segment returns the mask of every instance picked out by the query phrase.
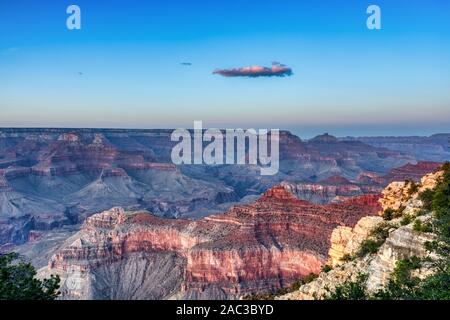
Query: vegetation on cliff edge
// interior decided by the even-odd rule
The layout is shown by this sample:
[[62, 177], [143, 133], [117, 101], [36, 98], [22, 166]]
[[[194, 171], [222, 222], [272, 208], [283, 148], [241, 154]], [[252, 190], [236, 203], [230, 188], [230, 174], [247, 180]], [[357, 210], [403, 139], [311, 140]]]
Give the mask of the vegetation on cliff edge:
[[[366, 293], [366, 285], [367, 275], [361, 273], [355, 281], [348, 281], [337, 287], [323, 298], [333, 300], [351, 300], [372, 299], [395, 300], [401, 299], [418, 300], [450, 300], [450, 163], [446, 163], [440, 170], [444, 171], [443, 177], [434, 190], [427, 190], [421, 193], [420, 198], [423, 203], [423, 209], [428, 210], [433, 212], [433, 221], [429, 224], [424, 224], [417, 219], [414, 224], [414, 230], [418, 232], [433, 232], [436, 236], [436, 241], [425, 243], [427, 250], [436, 254], [438, 258], [433, 260], [429, 259], [420, 259], [414, 256], [409, 258], [398, 261], [389, 281], [386, 287], [373, 294]], [[415, 276], [413, 271], [422, 267], [424, 263], [427, 263], [427, 268], [434, 270], [433, 274], [422, 280]]]
[[5, 254], [0, 254], [0, 300], [54, 300], [59, 295], [58, 288], [59, 290], [60, 277], [52, 275], [50, 278], [41, 280], [36, 278], [36, 270], [31, 264], [21, 259], [17, 253], [9, 253]]

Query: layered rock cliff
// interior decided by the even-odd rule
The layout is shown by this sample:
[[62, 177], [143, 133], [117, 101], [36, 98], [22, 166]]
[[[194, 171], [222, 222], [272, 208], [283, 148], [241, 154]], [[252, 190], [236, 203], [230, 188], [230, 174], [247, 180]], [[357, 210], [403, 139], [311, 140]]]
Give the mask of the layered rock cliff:
[[319, 204], [325, 204], [333, 202], [340, 202], [353, 197], [368, 194], [377, 194], [381, 193], [382, 189], [381, 185], [371, 184], [360, 184], [354, 183], [342, 178], [345, 181], [339, 180], [340, 181], [326, 179], [327, 180], [316, 183], [303, 183], [283, 182], [282, 185], [300, 199]]
[[[426, 190], [432, 190], [442, 182], [444, 171], [438, 171], [422, 177], [419, 184], [414, 184], [410, 182], [393, 182], [387, 186], [380, 201], [382, 208], [378, 216], [362, 217], [354, 227], [339, 226], [334, 229], [331, 235], [331, 244], [328, 256], [329, 270], [321, 273], [317, 279], [300, 287], [300, 289], [277, 298], [278, 299], [321, 299], [326, 297], [337, 288], [349, 283], [357, 283], [362, 275], [366, 277], [362, 285], [368, 294], [373, 294], [385, 289], [391, 279], [399, 261], [414, 259], [425, 261], [414, 273], [420, 280], [432, 274], [433, 270], [430, 266], [430, 262], [436, 259], [436, 254], [428, 250], [426, 245], [436, 239], [436, 235], [431, 232], [422, 230], [420, 226], [430, 224], [433, 218], [431, 212], [424, 208], [424, 204], [419, 195]], [[397, 215], [386, 221], [385, 210], [397, 212]]]
[[[315, 183], [336, 175], [352, 180], [364, 173], [382, 175], [394, 168], [416, 160], [412, 157], [390, 150], [373, 147], [357, 141], [340, 141], [330, 137], [305, 141], [286, 131], [280, 132], [280, 171], [277, 175], [262, 177], [255, 166], [173, 166], [170, 155], [175, 142], [170, 140], [171, 130], [74, 129], [0, 128], [0, 245], [7, 243], [21, 244], [27, 241], [29, 230], [47, 231], [65, 225], [82, 223], [86, 217], [115, 206], [120, 206], [130, 210], [147, 210], [156, 215], [172, 218], [186, 217], [198, 218], [211, 214], [225, 211], [248, 196], [256, 196], [283, 181]], [[367, 193], [364, 188], [360, 191], [348, 190], [334, 191], [331, 183], [319, 198], [331, 198], [335, 192], [338, 196], [353, 196]], [[310, 200], [317, 198], [311, 194]]]
[[[209, 216], [198, 221], [161, 219], [146, 212], [130, 212], [117, 208], [95, 215], [87, 219], [81, 231], [69, 239], [61, 250], [52, 257], [47, 268], [41, 270], [41, 274], [52, 273], [60, 274], [63, 280], [63, 298], [90, 299], [128, 298], [139, 299], [156, 299], [179, 298], [197, 299], [210, 298], [236, 298], [245, 294], [279, 289], [291, 285], [294, 281], [311, 273], [318, 273], [327, 259], [332, 229], [339, 225], [352, 227], [360, 217], [369, 213], [376, 214], [380, 208], [377, 201], [379, 196], [363, 196], [347, 202], [322, 206], [299, 200], [280, 185], [268, 191], [256, 202], [250, 205], [234, 207], [224, 214]], [[127, 275], [127, 270], [137, 270], [133, 274]]]
[[367, 194], [380, 194], [388, 184], [394, 181], [401, 181], [419, 182], [424, 175], [437, 169], [442, 166], [442, 163], [436, 162], [420, 162], [416, 164], [409, 164], [390, 170], [385, 176], [378, 175], [373, 172], [362, 172], [354, 179], [350, 180], [340, 175], [333, 175], [320, 181], [314, 182], [300, 182], [286, 181], [281, 184], [293, 193], [300, 199], [320, 204], [324, 204], [332, 202], [339, 202], [352, 197]]
[[418, 161], [435, 161], [439, 162], [450, 161], [450, 133], [445, 133], [443, 134], [437, 134], [426, 137], [415, 136], [409, 137], [392, 137], [387, 136], [383, 137], [370, 137], [348, 138], [344, 139], [353, 141], [357, 140], [373, 146], [386, 148], [392, 150], [400, 151], [404, 153], [414, 155]]

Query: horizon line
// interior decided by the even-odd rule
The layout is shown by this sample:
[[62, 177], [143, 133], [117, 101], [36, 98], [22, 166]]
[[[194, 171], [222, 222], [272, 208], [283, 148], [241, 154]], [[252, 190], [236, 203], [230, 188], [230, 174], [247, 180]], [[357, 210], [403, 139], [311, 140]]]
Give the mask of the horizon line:
[[[0, 131], [5, 130], [62, 130], [66, 131], [77, 130], [93, 130], [116, 131], [169, 131], [178, 129], [180, 128], [144, 128], [122, 127], [64, 127], [36, 126], [38, 127], [30, 126], [0, 126]], [[432, 134], [426, 135], [335, 135], [330, 132], [324, 132], [321, 134], [316, 134], [313, 138], [319, 136], [328, 134], [337, 138], [346, 138], [350, 137], [354, 138], [377, 137], [430, 137], [438, 135], [450, 135], [450, 132], [437, 132]], [[285, 129], [277, 129], [281, 132], [287, 132], [298, 137], [302, 138], [300, 135], [293, 133], [293, 130]], [[224, 130], [232, 128], [215, 128], [214, 129]], [[243, 130], [254, 129], [252, 128], [238, 128]], [[182, 128], [189, 130], [194, 130], [194, 128]], [[202, 130], [206, 130], [210, 128], [205, 128]], [[304, 138], [308, 140], [312, 138]], [[237, 127], [232, 129], [238, 129]]]

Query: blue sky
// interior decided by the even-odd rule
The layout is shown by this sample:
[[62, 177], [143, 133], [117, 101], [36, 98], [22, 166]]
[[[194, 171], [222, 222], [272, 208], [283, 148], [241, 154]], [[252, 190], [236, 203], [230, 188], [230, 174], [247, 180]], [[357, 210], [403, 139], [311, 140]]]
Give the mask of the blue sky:
[[[134, 128], [191, 127], [194, 120], [203, 120], [206, 127], [287, 128], [306, 138], [325, 131], [339, 135], [419, 135], [450, 131], [450, 5], [447, 0], [373, 1], [354, 0], [328, 1], [168, 0], [153, 1], [121, 0], [95, 1], [90, 0], [50, 1], [0, 0], [0, 126], [111, 127]], [[279, 78], [228, 78], [212, 73], [216, 68], [232, 68], [257, 65], [270, 66], [272, 61], [279, 61], [293, 69], [294, 76]], [[382, 30], [372, 31], [366, 28], [366, 10], [369, 4], [378, 4], [382, 11]], [[66, 8], [71, 4], [80, 5], [82, 15], [82, 29], [70, 31], [66, 28]], [[182, 66], [181, 62], [190, 62], [192, 66]]]

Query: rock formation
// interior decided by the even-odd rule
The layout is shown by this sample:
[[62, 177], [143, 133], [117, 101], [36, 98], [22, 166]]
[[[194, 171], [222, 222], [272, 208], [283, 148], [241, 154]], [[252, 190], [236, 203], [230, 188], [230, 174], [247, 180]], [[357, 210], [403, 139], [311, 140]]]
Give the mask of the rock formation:
[[354, 228], [344, 226], [340, 226], [334, 229], [331, 236], [331, 246], [329, 252], [329, 265], [333, 267], [342, 264], [342, 258], [347, 255], [354, 255], [364, 240], [368, 238], [372, 230], [384, 220], [380, 217], [370, 216], [360, 219]]
[[441, 162], [450, 161], [450, 135], [448, 132], [443, 134], [437, 134], [426, 137], [415, 136], [409, 137], [368, 137], [348, 138], [342, 139], [348, 141], [359, 141], [376, 147], [380, 147], [401, 152], [407, 154], [413, 155], [418, 161], [430, 161]]
[[415, 183], [410, 181], [394, 182], [390, 183], [383, 191], [383, 196], [380, 202], [384, 210], [389, 209], [396, 210], [403, 209], [407, 212], [421, 207], [422, 203], [418, 199], [419, 194], [426, 189], [433, 189], [436, 185], [443, 173], [442, 171], [438, 171], [438, 172], [425, 175], [420, 181], [420, 183], [415, 190]]
[[390, 170], [388, 174], [383, 177], [387, 183], [395, 181], [400, 181], [411, 180], [415, 182], [419, 182], [424, 175], [430, 172], [435, 171], [443, 165], [439, 162], [425, 162], [423, 161], [416, 164], [411, 164], [409, 163], [401, 167]]
[[[412, 221], [404, 220], [404, 216], [414, 216], [422, 207], [422, 203], [419, 199], [419, 193], [427, 189], [433, 189], [441, 180], [444, 171], [439, 171], [424, 176], [418, 186], [411, 192], [411, 182], [392, 182], [383, 192], [383, 196], [380, 200], [382, 207], [380, 214], [387, 209], [401, 210], [401, 215], [387, 222], [380, 216], [371, 216], [361, 218], [354, 227], [338, 226], [332, 231], [328, 264], [332, 267], [331, 271], [320, 273], [319, 277], [311, 282], [300, 287], [300, 289], [277, 298], [278, 299], [307, 299], [320, 299], [326, 296], [338, 286], [348, 281], [355, 281], [360, 274], [367, 274], [365, 286], [368, 293], [373, 293], [386, 286], [398, 261], [404, 259], [413, 257], [424, 258], [434, 258], [434, 254], [425, 249], [425, 244], [435, 239], [434, 233], [421, 232], [414, 230]], [[381, 228], [387, 233], [386, 237], [375, 253], [359, 255], [363, 242], [377, 237], [376, 233]], [[431, 270], [426, 265], [416, 271], [416, 276], [423, 278], [430, 274]], [[424, 224], [431, 220], [431, 214], [422, 214], [414, 218]]]
[[[352, 197], [367, 194], [380, 194], [388, 184], [395, 181], [402, 181], [420, 182], [420, 180], [426, 173], [434, 171], [440, 167], [443, 163], [433, 162], [420, 162], [416, 164], [408, 164], [391, 170], [384, 176], [378, 175], [372, 172], [361, 172], [356, 178], [351, 181], [340, 175], [334, 175], [317, 182], [302, 182], [284, 181], [282, 184], [300, 199], [320, 204], [324, 204], [332, 202], [339, 202]], [[318, 138], [318, 142], [324, 139], [328, 142], [329, 139]]]
[[[339, 225], [352, 227], [360, 217], [369, 213], [376, 214], [380, 208], [377, 202], [379, 196], [363, 196], [347, 202], [322, 206], [299, 200], [283, 187], [279, 186], [271, 189], [253, 204], [234, 207], [224, 214], [213, 215], [197, 221], [162, 219], [145, 212], [130, 212], [117, 208], [87, 218], [82, 230], [70, 238], [63, 247], [51, 259], [47, 268], [41, 270], [41, 274], [55, 273], [60, 274], [63, 280], [63, 298], [94, 299], [125, 298], [142, 299], [186, 298], [191, 299], [216, 298], [237, 298], [244, 294], [274, 290], [288, 286], [297, 279], [312, 273], [318, 273], [327, 259], [332, 229]], [[135, 270], [136, 275], [126, 275], [127, 270]], [[146, 277], [159, 282], [151, 284]]]
[[368, 194], [380, 194], [383, 188], [379, 185], [373, 184], [372, 185], [352, 183], [344, 178], [339, 177], [339, 181], [335, 175], [332, 179], [328, 179], [317, 183], [309, 183], [305, 182], [301, 183], [297, 183], [285, 181], [281, 184], [296, 196], [297, 198], [319, 204], [325, 204], [333, 202], [341, 202], [353, 197]]
[[[342, 141], [328, 135], [307, 142], [286, 131], [280, 132], [280, 173], [274, 176], [261, 177], [254, 166], [173, 166], [170, 155], [174, 143], [170, 139], [171, 130], [71, 129], [36, 129], [6, 128], [0, 131], [0, 245], [8, 243], [20, 244], [26, 241], [29, 230], [46, 231], [66, 225], [79, 224], [92, 214], [118, 206], [131, 210], [147, 210], [156, 215], [171, 218], [187, 217], [198, 218], [214, 213], [222, 212], [249, 196], [257, 196], [283, 181], [298, 183], [297, 196], [323, 204], [332, 200], [341, 201], [351, 196], [377, 192], [381, 186], [372, 181], [360, 183], [355, 179], [362, 174], [384, 175], [392, 168], [416, 161], [413, 157], [394, 151], [370, 146], [359, 141]], [[333, 175], [341, 178], [333, 180]]]

